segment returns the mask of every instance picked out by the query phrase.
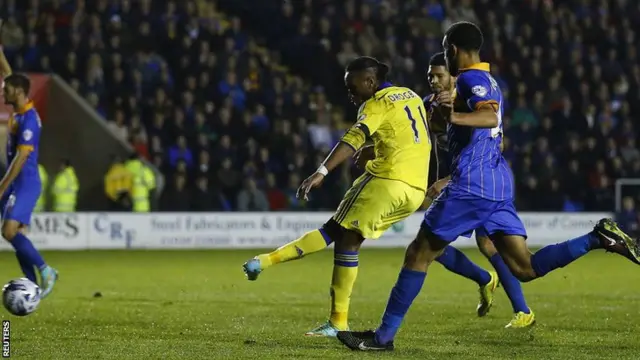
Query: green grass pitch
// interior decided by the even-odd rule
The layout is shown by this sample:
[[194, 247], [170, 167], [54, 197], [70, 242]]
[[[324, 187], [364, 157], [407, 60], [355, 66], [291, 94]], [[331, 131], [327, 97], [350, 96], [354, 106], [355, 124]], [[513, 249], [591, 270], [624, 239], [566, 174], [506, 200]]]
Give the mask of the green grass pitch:
[[[353, 354], [334, 339], [306, 338], [301, 335], [327, 317], [332, 252], [328, 251], [270, 269], [256, 282], [246, 282], [240, 265], [256, 251], [104, 251], [90, 252], [49, 252], [44, 257], [61, 271], [61, 279], [52, 296], [42, 302], [36, 313], [23, 318], [14, 317], [3, 311], [3, 319], [12, 319], [11, 358], [24, 359], [342, 359], [346, 358], [438, 359], [634, 359], [640, 348], [638, 316], [640, 301], [640, 269], [621, 257], [600, 252], [589, 255], [570, 266], [524, 287], [530, 306], [536, 311], [538, 323], [534, 330], [514, 331], [502, 329], [511, 317], [511, 309], [503, 292], [499, 288], [495, 306], [486, 318], [476, 318], [477, 289], [474, 283], [447, 272], [439, 264], [434, 264], [422, 293], [411, 310], [398, 337], [394, 354]], [[358, 330], [377, 325], [402, 260], [403, 250], [363, 250], [359, 277], [352, 299], [351, 326]], [[0, 253], [0, 270], [6, 280], [20, 276], [13, 253]], [[468, 254], [485, 267], [489, 264], [473, 249]], [[92, 295], [99, 291], [104, 296], [96, 298]]]

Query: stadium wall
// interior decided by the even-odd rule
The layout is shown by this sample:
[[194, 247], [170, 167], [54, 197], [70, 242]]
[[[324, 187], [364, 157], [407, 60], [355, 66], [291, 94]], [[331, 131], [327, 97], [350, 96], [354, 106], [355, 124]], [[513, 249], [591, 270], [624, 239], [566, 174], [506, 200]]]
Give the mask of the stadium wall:
[[55, 173], [58, 169], [61, 159], [65, 158], [70, 159], [80, 181], [80, 192], [78, 196], [78, 209], [87, 210], [99, 210], [107, 208], [107, 199], [103, 196], [104, 182], [104, 175], [111, 164], [111, 154], [116, 154], [126, 158], [132, 149], [126, 142], [115, 137], [108, 129], [104, 120], [62, 79], [56, 75], [52, 75], [50, 83], [49, 110], [47, 114], [49, 120], [43, 128], [41, 143], [41, 160], [43, 164], [51, 174]]
[[[274, 213], [155, 213], [143, 214], [121, 213], [43, 213], [34, 215], [29, 235], [39, 249], [51, 250], [124, 249], [229, 249], [270, 248], [282, 245], [310, 230], [318, 229], [333, 213], [278, 212]], [[529, 245], [536, 247], [558, 242], [581, 235], [591, 230], [596, 221], [612, 214], [604, 213], [521, 213], [521, 217], [529, 233]], [[415, 214], [404, 221], [396, 224], [379, 240], [366, 242], [364, 247], [403, 247], [413, 240], [422, 218], [422, 214]], [[458, 247], [475, 247], [475, 239], [461, 238], [454, 244]], [[5, 242], [0, 242], [0, 250], [12, 250], [11, 246]]]

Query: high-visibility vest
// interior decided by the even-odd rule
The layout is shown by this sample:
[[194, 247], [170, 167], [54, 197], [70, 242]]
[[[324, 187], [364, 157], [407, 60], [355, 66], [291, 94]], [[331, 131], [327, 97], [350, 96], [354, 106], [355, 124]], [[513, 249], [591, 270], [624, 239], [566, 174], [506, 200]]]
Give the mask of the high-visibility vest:
[[57, 174], [53, 183], [52, 191], [53, 203], [53, 212], [75, 212], [77, 200], [77, 195], [79, 188], [79, 184], [76, 176], [75, 171], [71, 166], [64, 169], [64, 170]]
[[48, 175], [43, 165], [39, 164], [38, 166], [39, 174], [41, 181], [41, 190], [40, 197], [38, 198], [34, 212], [41, 212], [45, 211], [47, 193], [46, 192], [47, 187], [48, 183]]
[[131, 196], [133, 212], [150, 212], [150, 201], [149, 194], [156, 186], [154, 172], [141, 161], [136, 159], [136, 160], [128, 160], [125, 166], [133, 174], [133, 185], [131, 191]]
[[105, 193], [111, 200], [116, 201], [121, 194], [131, 192], [133, 184], [133, 175], [123, 164], [113, 164], [105, 176], [104, 184], [105, 186]]

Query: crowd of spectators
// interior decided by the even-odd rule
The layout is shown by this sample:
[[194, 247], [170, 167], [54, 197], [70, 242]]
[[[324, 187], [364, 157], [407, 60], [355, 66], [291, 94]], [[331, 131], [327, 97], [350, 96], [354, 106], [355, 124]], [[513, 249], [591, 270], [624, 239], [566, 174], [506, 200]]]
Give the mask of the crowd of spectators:
[[323, 189], [308, 203], [295, 200], [295, 191], [300, 181], [317, 167], [319, 160], [337, 141], [347, 125], [341, 112], [331, 107], [324, 92], [281, 66], [278, 53], [263, 48], [245, 31], [239, 18], [227, 18], [218, 11], [215, 1], [117, 1], [35, 0], [4, 2], [5, 23], [2, 35], [4, 49], [15, 71], [55, 72], [60, 75], [101, 114], [115, 135], [129, 141], [138, 152], [157, 166], [167, 176], [168, 184], [160, 202], [160, 210], [273, 210], [328, 209], [334, 207], [350, 179], [347, 169], [331, 178]]
[[[342, 77], [344, 65], [358, 55], [372, 55], [392, 65], [392, 81], [427, 95], [424, 73], [431, 55], [441, 50], [442, 32], [450, 23], [464, 19], [478, 23], [485, 32], [484, 58], [492, 64], [492, 73], [505, 93], [505, 154], [516, 174], [518, 207], [523, 210], [548, 211], [611, 211], [614, 206], [614, 182], [620, 177], [640, 177], [640, 151], [637, 147], [640, 109], [640, 69], [637, 46], [640, 27], [640, 2], [625, 0], [570, 1], [446, 0], [363, 0], [327, 1], [235, 0], [157, 1], [104, 0], [6, 1], [4, 11], [9, 15], [2, 36], [4, 47], [16, 69], [59, 73], [106, 119], [115, 134], [128, 140], [169, 177], [164, 209], [190, 210], [196, 198], [201, 209], [268, 210], [333, 209], [354, 176], [349, 166], [332, 175], [309, 203], [296, 201], [294, 192], [301, 179], [312, 171], [353, 120], [354, 107], [347, 103]], [[634, 208], [639, 194], [631, 191], [625, 204]]]

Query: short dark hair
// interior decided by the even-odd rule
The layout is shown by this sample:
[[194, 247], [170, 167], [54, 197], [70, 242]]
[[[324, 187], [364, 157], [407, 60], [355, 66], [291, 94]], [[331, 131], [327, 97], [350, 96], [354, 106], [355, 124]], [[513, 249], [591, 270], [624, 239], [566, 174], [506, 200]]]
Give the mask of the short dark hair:
[[440, 52], [435, 54], [430, 58], [429, 65], [430, 66], [446, 66], [445, 55], [444, 57], [444, 52]]
[[479, 27], [473, 23], [465, 21], [461, 21], [451, 25], [445, 34], [447, 41], [450, 45], [454, 45], [458, 48], [465, 51], [480, 51], [484, 41], [483, 34]]
[[4, 79], [4, 83], [13, 87], [22, 89], [26, 95], [29, 93], [31, 84], [28, 76], [24, 74], [15, 73], [8, 76]]
[[367, 69], [374, 69], [376, 73], [376, 76], [379, 81], [386, 81], [389, 71], [389, 66], [383, 63], [372, 57], [365, 56], [361, 56], [351, 61], [346, 67], [346, 71], [351, 72], [359, 71]]

